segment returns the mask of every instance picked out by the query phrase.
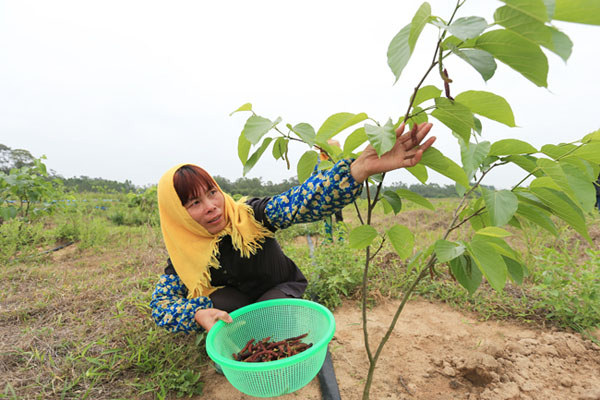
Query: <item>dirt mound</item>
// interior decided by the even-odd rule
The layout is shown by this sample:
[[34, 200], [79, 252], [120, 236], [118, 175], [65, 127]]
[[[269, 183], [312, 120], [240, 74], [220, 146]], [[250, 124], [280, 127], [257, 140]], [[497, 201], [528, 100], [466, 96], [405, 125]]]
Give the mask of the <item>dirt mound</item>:
[[[600, 347], [574, 334], [553, 330], [542, 330], [509, 323], [492, 321], [478, 321], [474, 316], [460, 313], [446, 305], [413, 299], [405, 308], [379, 360], [370, 396], [374, 400], [393, 399], [410, 400], [414, 399], [433, 400], [461, 399], [474, 400], [542, 399], [547, 400], [600, 400]], [[336, 334], [330, 346], [342, 399], [347, 400], [361, 399], [368, 365], [366, 356], [359, 303], [347, 302], [335, 312], [337, 325]], [[388, 302], [368, 311], [370, 343], [378, 344], [397, 308], [398, 302]], [[209, 370], [204, 395], [200, 398], [213, 399], [252, 399], [237, 391], [222, 377]], [[320, 399], [319, 385], [316, 379], [298, 392], [281, 397], [285, 399]]]

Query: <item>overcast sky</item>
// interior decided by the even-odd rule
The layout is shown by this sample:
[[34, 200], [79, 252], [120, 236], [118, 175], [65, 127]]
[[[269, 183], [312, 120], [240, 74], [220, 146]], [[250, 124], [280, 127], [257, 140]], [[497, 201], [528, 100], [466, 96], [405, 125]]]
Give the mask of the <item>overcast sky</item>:
[[[137, 185], [154, 184], [172, 165], [183, 162], [197, 163], [212, 173], [234, 180], [242, 175], [242, 166], [237, 157], [237, 140], [248, 114], [228, 114], [239, 106], [250, 101], [258, 114], [293, 124], [306, 121], [317, 129], [329, 115], [339, 112], [364, 112], [381, 123], [404, 114], [411, 92], [430, 62], [438, 29], [426, 26], [409, 64], [396, 85], [385, 56], [390, 39], [411, 20], [420, 2], [404, 1], [305, 0], [301, 2], [273, 1], [81, 1], [0, 1], [0, 143], [10, 147], [27, 149], [36, 157], [47, 155], [46, 166], [65, 177], [82, 175], [122, 181], [128, 179]], [[501, 64], [488, 84], [463, 61], [448, 59], [447, 64], [455, 94], [465, 90], [487, 90], [504, 97], [512, 106], [518, 128], [509, 128], [484, 118], [484, 139], [520, 138], [540, 148], [542, 144], [572, 141], [600, 127], [598, 99], [600, 84], [598, 73], [600, 27], [559, 23], [556, 25], [574, 41], [573, 54], [566, 64], [554, 53], [547, 53], [550, 65], [548, 89], [540, 88]], [[247, 175], [277, 182], [295, 175], [295, 170], [286, 170], [285, 163], [273, 161], [270, 153]], [[481, 15], [491, 22], [494, 9], [503, 3], [492, 0], [468, 0], [457, 16]], [[447, 128], [437, 121], [432, 132], [439, 138], [436, 147], [455, 160], [459, 159], [458, 145]], [[508, 168], [491, 176], [488, 184], [506, 188], [524, 176], [518, 168]], [[447, 19], [455, 2], [448, 0], [431, 0], [432, 13]], [[404, 170], [390, 175], [389, 182], [417, 182]], [[308, 148], [297, 145], [289, 152], [294, 162]], [[450, 183], [446, 178], [430, 173], [431, 182]], [[426, 82], [441, 86], [439, 75]]]

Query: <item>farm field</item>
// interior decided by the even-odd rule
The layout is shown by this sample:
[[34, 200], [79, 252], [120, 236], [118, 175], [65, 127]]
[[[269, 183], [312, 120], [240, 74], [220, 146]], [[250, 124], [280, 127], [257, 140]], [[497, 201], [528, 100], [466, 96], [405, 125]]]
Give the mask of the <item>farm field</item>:
[[[156, 327], [151, 319], [148, 304], [157, 276], [162, 272], [167, 256], [154, 215], [124, 198], [92, 199], [28, 225], [3, 224], [0, 312], [0, 399], [155, 399], [185, 397], [201, 399], [248, 399], [214, 371], [203, 348], [204, 335], [171, 334]], [[589, 245], [573, 231], [557, 222], [561, 234], [557, 238], [532, 227], [525, 234], [515, 231], [511, 244], [522, 253], [529, 272], [522, 286], [510, 284], [499, 294], [484, 284], [472, 297], [440, 267], [433, 278], [424, 281], [407, 305], [378, 364], [370, 398], [379, 399], [600, 399], [600, 320], [598, 295], [600, 291], [600, 218], [594, 213], [590, 230], [594, 246]], [[322, 223], [294, 226], [277, 234], [287, 254], [296, 261], [312, 283], [306, 296], [317, 296], [333, 310], [338, 326], [331, 348], [342, 399], [361, 399], [367, 364], [362, 335], [359, 298], [363, 256], [342, 243], [326, 244], [322, 238]], [[408, 275], [406, 262], [384, 245], [371, 267], [368, 316], [371, 338], [378, 341], [395, 311]], [[408, 206], [396, 217], [376, 209], [374, 225], [380, 229], [393, 222], [404, 224], [416, 233], [417, 248], [425, 247], [440, 237], [456, 199], [435, 200], [436, 212]], [[321, 399], [317, 379], [304, 388], [283, 398]], [[352, 206], [344, 210], [348, 226], [357, 225]], [[30, 239], [15, 244], [17, 233], [27, 229]], [[469, 234], [467, 229], [456, 233], [457, 237]], [[312, 258], [307, 233], [314, 247]]]

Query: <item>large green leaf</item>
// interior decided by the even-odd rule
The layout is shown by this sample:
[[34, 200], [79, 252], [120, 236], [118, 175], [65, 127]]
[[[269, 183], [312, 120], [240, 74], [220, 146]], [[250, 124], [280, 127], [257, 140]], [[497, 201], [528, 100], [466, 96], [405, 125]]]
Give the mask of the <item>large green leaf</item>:
[[544, 23], [549, 20], [548, 14], [546, 6], [542, 0], [501, 0], [509, 7], [539, 22]]
[[400, 197], [422, 206], [427, 209], [434, 210], [435, 208], [431, 202], [425, 198], [418, 194], [414, 192], [407, 189], [399, 189], [395, 191]]
[[569, 58], [572, 52], [573, 43], [569, 37], [564, 33], [560, 31], [554, 27], [548, 27], [552, 35], [552, 42], [553, 48], [548, 48], [556, 54], [560, 56], [565, 61]]
[[504, 229], [496, 226], [490, 226], [481, 229], [476, 232], [477, 233], [475, 234], [488, 236], [501, 238], [511, 236], [512, 234]]
[[429, 85], [420, 88], [417, 93], [413, 101], [413, 107], [417, 106], [424, 102], [433, 98], [439, 97], [441, 95], [442, 91], [435, 86]]
[[238, 156], [243, 165], [247, 162], [250, 148], [251, 148], [251, 143], [247, 140], [242, 132], [239, 137], [238, 140]]
[[556, 184], [558, 188], [565, 192], [571, 199], [576, 200], [576, 197], [569, 184], [569, 182], [563, 170], [558, 162], [548, 159], [542, 158], [537, 160], [538, 165], [546, 175], [552, 179]]
[[288, 128], [294, 132], [297, 135], [306, 143], [311, 147], [315, 145], [316, 134], [313, 127], [307, 123], [299, 123], [292, 127], [288, 124]]
[[440, 239], [435, 242], [435, 251], [437, 259], [440, 263], [444, 263], [454, 259], [458, 257], [463, 254], [466, 248], [463, 244], [449, 241], [442, 239]]
[[502, 139], [492, 144], [488, 155], [492, 155], [499, 156], [503, 155], [524, 154], [535, 153], [538, 151], [533, 146], [526, 142], [516, 139]]
[[596, 164], [580, 158], [567, 156], [561, 159], [560, 163], [564, 170], [566, 165], [568, 165], [579, 170], [579, 176], [583, 179], [589, 182], [593, 182], [596, 181], [600, 172], [600, 165]]
[[411, 52], [414, 51], [415, 46], [418, 39], [424, 27], [430, 18], [431, 16], [431, 8], [428, 2], [424, 2], [419, 8], [415, 14], [410, 24], [410, 30], [408, 40], [408, 42]]
[[595, 142], [600, 142], [600, 129], [583, 136], [585, 137], [581, 140], [582, 143]]
[[555, 28], [548, 26], [536, 19], [514, 8], [508, 6], [504, 6], [497, 9], [494, 15], [496, 23], [520, 35], [533, 42], [543, 46], [559, 55], [566, 61], [570, 56], [572, 49], [572, 43], [566, 35]]
[[466, 40], [470, 39], [475, 38], [481, 34], [488, 26], [487, 22], [484, 18], [476, 16], [469, 17], [463, 17], [456, 20], [448, 27], [448, 31], [453, 35], [457, 37], [462, 40]]
[[493, 236], [485, 235], [479, 235], [478, 231], [473, 239], [484, 241], [490, 245], [499, 255], [508, 257], [516, 260], [520, 260], [519, 254], [509, 246], [507, 242], [502, 238]]
[[384, 214], [386, 215], [392, 212], [394, 212], [393, 211], [392, 207], [386, 199], [382, 197], [379, 201], [383, 207]]
[[577, 146], [573, 144], [561, 144], [559, 145], [547, 144], [543, 145], [540, 151], [550, 157], [556, 160], [565, 156], [566, 155], [572, 155], [575, 150], [576, 150]]
[[475, 264], [472, 258], [466, 254], [450, 261], [451, 271], [453, 275], [456, 279], [469, 293], [471, 295], [475, 292], [480, 285], [482, 280], [482, 276], [481, 271], [473, 264]]
[[455, 96], [455, 100], [469, 108], [474, 113], [499, 122], [511, 127], [515, 126], [514, 116], [511, 108], [507, 101], [502, 97], [492, 93], [484, 91], [476, 91], [472, 90], [463, 92]]
[[436, 109], [430, 114], [460, 136], [465, 142], [469, 142], [471, 131], [474, 127], [474, 123], [473, 114], [468, 107], [456, 101], [452, 101], [444, 97], [435, 98]]
[[303, 182], [311, 176], [314, 170], [314, 168], [318, 161], [318, 155], [315, 151], [309, 150], [303, 154], [298, 162], [297, 167], [298, 180], [301, 184]]
[[490, 143], [486, 141], [483, 141], [479, 143], [466, 143], [463, 141], [461, 141], [461, 158], [463, 167], [470, 181], [483, 161], [488, 155], [490, 148]]
[[411, 256], [414, 248], [415, 240], [413, 233], [406, 227], [401, 225], [396, 225], [386, 231], [387, 236], [398, 255], [403, 259], [405, 259]]
[[519, 202], [518, 208], [516, 214], [523, 217], [545, 229], [554, 235], [558, 237], [558, 231], [555, 225], [549, 216], [548, 212], [542, 208], [540, 208], [530, 204], [522, 202]]
[[503, 226], [513, 217], [518, 207], [518, 200], [515, 194], [508, 190], [493, 191], [482, 187], [482, 193], [490, 219], [491, 224], [495, 226]]
[[349, 240], [351, 248], [359, 249], [363, 249], [371, 245], [371, 244], [378, 234], [376, 230], [370, 225], [361, 225], [351, 231], [349, 235]]
[[496, 71], [497, 65], [493, 56], [486, 51], [478, 49], [460, 49], [455, 46], [450, 46], [451, 52], [472, 66], [482, 77], [486, 81], [492, 77]]
[[552, 210], [548, 207], [533, 193], [527, 188], [518, 188], [513, 191], [517, 196], [520, 202], [527, 204], [529, 204], [546, 211], [548, 214], [552, 214]]
[[586, 212], [591, 212], [596, 202], [596, 194], [591, 181], [582, 174], [580, 169], [567, 162], [559, 162], [546, 159], [539, 159], [538, 164], [545, 174], [551, 178], [556, 184], [556, 189], [563, 191], [567, 195]]
[[243, 174], [244, 176], [250, 171], [260, 158], [269, 145], [273, 139], [271, 138], [265, 138], [262, 143], [260, 147], [253, 153], [244, 165], [243, 170]]
[[572, 155], [582, 158], [595, 164], [600, 164], [600, 142], [592, 142], [583, 145], [580, 147], [573, 151]]
[[266, 118], [255, 115], [251, 115], [247, 120], [243, 129], [242, 133], [249, 142], [255, 145], [260, 141], [263, 136], [281, 121], [281, 117], [276, 119], [278, 120], [272, 121]]
[[396, 192], [392, 191], [386, 191], [383, 193], [383, 197], [387, 202], [390, 206], [395, 215], [397, 214], [401, 211], [402, 207], [402, 201], [401, 199]]
[[527, 155], [512, 155], [505, 158], [505, 161], [512, 162], [522, 168], [526, 171], [532, 174], [537, 177], [544, 174], [537, 168], [537, 158]]
[[360, 127], [351, 133], [344, 142], [344, 146], [343, 150], [344, 154], [348, 155], [352, 153], [355, 149], [364, 143], [368, 140], [364, 127]]
[[548, 62], [546, 57], [539, 46], [524, 38], [518, 34], [505, 29], [486, 32], [476, 40], [475, 47], [488, 52], [501, 61], [534, 83], [538, 86], [547, 87]]
[[512, 280], [518, 284], [522, 284], [525, 273], [525, 269], [521, 263], [509, 257], [503, 256], [502, 257], [506, 265], [508, 273]]
[[428, 173], [426, 168], [423, 164], [419, 163], [413, 167], [404, 168], [424, 185], [427, 181], [428, 177]]
[[543, 0], [547, 10], [547, 14], [550, 21], [551, 20], [554, 18], [555, 6], [555, 0]]
[[397, 82], [404, 68], [407, 64], [410, 58], [412, 51], [409, 44], [409, 38], [411, 30], [411, 23], [402, 28], [390, 42], [387, 53], [387, 58], [388, 64], [396, 79], [395, 82]]
[[539, 178], [531, 182], [530, 189], [533, 194], [548, 207], [552, 210], [553, 213], [572, 227], [586, 239], [591, 245], [592, 242], [588, 232], [584, 217], [580, 209], [566, 194], [548, 187], [542, 186], [536, 183], [541, 178]]
[[420, 164], [432, 169], [437, 172], [451, 179], [465, 187], [469, 187], [469, 181], [467, 176], [463, 169], [450, 159], [444, 156], [440, 151], [433, 147], [430, 147], [423, 155]]
[[554, 19], [571, 22], [595, 25], [600, 25], [600, 2], [597, 0], [556, 0]]
[[504, 287], [507, 277], [507, 268], [502, 257], [490, 244], [483, 240], [476, 237], [474, 240], [467, 244], [468, 249], [477, 266], [486, 278], [491, 287], [500, 292]]
[[584, 211], [589, 213], [593, 210], [596, 202], [596, 191], [591, 180], [585, 178], [588, 178], [580, 172], [582, 171], [574, 165], [561, 160], [560, 165], [566, 179], [573, 193]]
[[389, 119], [384, 126], [378, 126], [367, 124], [365, 124], [364, 129], [369, 141], [376, 151], [379, 156], [380, 156], [392, 149], [396, 141], [396, 134], [394, 129], [394, 125], [391, 119]]
[[322, 125], [317, 133], [315, 142], [319, 144], [326, 144], [327, 140], [331, 138], [343, 130], [368, 118], [367, 114], [363, 113], [355, 114], [344, 112], [331, 115]]

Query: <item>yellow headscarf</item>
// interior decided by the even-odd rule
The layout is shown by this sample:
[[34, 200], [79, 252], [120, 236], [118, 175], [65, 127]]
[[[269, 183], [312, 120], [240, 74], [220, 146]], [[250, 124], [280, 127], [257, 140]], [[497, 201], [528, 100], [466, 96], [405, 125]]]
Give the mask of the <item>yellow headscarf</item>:
[[161, 228], [165, 244], [175, 270], [188, 289], [188, 298], [194, 298], [200, 296], [208, 296], [217, 289], [210, 284], [210, 267], [219, 268], [218, 255], [218, 242], [224, 235], [230, 235], [234, 249], [240, 251], [243, 257], [249, 257], [262, 247], [262, 243], [266, 237], [274, 236], [271, 232], [255, 219], [252, 208], [246, 204], [244, 197], [237, 202], [230, 196], [222, 191], [215, 181], [216, 187], [224, 196], [224, 217], [227, 223], [226, 227], [220, 233], [212, 235], [191, 217], [183, 205], [174, 188], [173, 177], [175, 173], [180, 167], [192, 164], [179, 164], [169, 170], [163, 175], [158, 184], [158, 200]]

